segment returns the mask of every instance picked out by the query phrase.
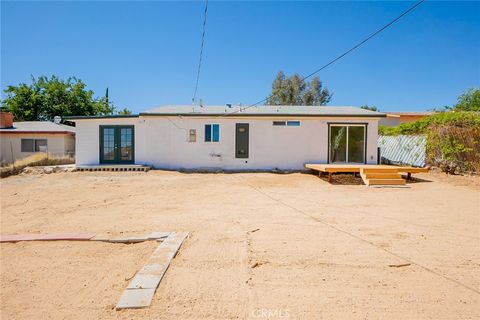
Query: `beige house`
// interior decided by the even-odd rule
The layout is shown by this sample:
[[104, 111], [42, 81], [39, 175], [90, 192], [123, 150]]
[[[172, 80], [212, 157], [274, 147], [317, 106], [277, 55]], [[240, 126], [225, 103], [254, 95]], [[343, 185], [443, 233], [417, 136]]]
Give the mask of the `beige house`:
[[12, 122], [11, 114], [5, 112], [1, 112], [0, 141], [0, 163], [11, 163], [39, 152], [47, 153], [53, 157], [75, 156], [75, 127], [55, 123], [47, 121]]
[[379, 121], [379, 125], [381, 125], [389, 127], [397, 126], [404, 123], [407, 123], [416, 121], [428, 116], [432, 115], [434, 112], [390, 112], [386, 113], [386, 117]]

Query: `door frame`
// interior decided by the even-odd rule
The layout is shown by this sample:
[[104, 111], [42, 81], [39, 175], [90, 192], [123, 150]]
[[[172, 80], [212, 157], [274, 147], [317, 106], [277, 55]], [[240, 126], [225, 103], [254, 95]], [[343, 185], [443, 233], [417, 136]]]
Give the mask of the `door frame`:
[[[344, 127], [353, 126], [362, 126], [365, 128], [364, 133], [364, 160], [363, 164], [367, 164], [367, 157], [368, 135], [368, 123], [354, 122], [342, 123], [344, 122], [329, 122], [327, 123], [328, 127], [327, 154], [327, 163], [330, 164], [330, 163], [334, 164], [339, 162], [331, 162], [330, 159], [330, 145], [331, 127], [334, 126], [346, 126]], [[349, 164], [358, 164], [363, 162], [348, 162], [348, 130], [347, 128], [346, 141], [346, 162], [341, 162], [340, 163]]]
[[[235, 123], [235, 148], [234, 146], [235, 152], [235, 158], [238, 159], [248, 159], [250, 154], [250, 123]], [[239, 126], [245, 126], [247, 129], [247, 152], [246, 156], [238, 156], [237, 151], [237, 145], [238, 141], [237, 138], [238, 130]]]
[[[135, 125], [99, 125], [99, 164], [135, 164]], [[120, 154], [121, 130], [123, 128], [128, 128], [132, 129], [132, 160], [121, 160]], [[114, 128], [114, 140], [115, 138], [114, 145], [114, 160], [104, 160], [103, 147], [104, 142], [103, 139], [103, 128]]]

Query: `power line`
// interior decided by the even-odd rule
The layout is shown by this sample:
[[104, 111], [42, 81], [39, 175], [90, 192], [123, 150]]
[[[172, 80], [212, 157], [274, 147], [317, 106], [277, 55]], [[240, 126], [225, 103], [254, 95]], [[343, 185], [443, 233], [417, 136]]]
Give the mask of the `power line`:
[[208, 4], [208, 0], [206, 0], [205, 3], [204, 17], [202, 31], [201, 43], [199, 59], [195, 86], [194, 93], [192, 99], [192, 103], [194, 103], [196, 98], [199, 80], [201, 67], [203, 54], [204, 42], [206, 26], [207, 18]]
[[[420, 0], [408, 9], [385, 25], [373, 33], [363, 40], [341, 54], [324, 65], [309, 74], [301, 79], [302, 81], [309, 78], [328, 67], [337, 61], [341, 59], [367, 42], [391, 26], [403, 17], [415, 9], [421, 4], [427, 0]], [[219, 117], [225, 116], [239, 112], [255, 106], [268, 100], [272, 96], [270, 95], [265, 98], [253, 104], [243, 108], [231, 112]]]

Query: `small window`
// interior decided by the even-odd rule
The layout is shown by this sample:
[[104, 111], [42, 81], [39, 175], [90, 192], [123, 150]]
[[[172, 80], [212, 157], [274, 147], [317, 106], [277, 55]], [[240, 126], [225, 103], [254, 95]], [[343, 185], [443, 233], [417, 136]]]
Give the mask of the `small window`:
[[286, 124], [286, 122], [284, 121], [273, 121], [273, 126], [285, 126]]
[[287, 121], [287, 126], [300, 126], [300, 121]]
[[190, 129], [189, 132], [189, 142], [196, 142], [196, 129]]
[[206, 124], [205, 127], [205, 142], [218, 142], [219, 140], [219, 124]]
[[21, 152], [34, 152], [34, 139], [21, 139]]
[[47, 139], [35, 139], [35, 152], [47, 152]]

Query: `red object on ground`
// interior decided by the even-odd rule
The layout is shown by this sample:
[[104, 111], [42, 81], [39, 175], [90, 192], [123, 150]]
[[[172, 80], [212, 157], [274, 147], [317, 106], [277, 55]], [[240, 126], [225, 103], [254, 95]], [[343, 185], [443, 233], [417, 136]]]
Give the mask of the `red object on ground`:
[[0, 242], [9, 242], [30, 241], [46, 241], [65, 240], [84, 241], [89, 240], [96, 235], [93, 233], [53, 233], [51, 234], [31, 234], [9, 235], [0, 235]]

